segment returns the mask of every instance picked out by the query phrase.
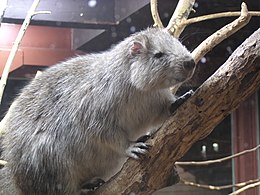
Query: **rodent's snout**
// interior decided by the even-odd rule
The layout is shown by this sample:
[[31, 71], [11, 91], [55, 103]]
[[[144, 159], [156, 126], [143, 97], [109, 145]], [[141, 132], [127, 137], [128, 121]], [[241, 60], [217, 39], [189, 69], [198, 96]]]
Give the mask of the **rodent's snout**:
[[183, 66], [185, 70], [190, 71], [192, 71], [195, 67], [195, 61], [192, 59], [188, 60], [187, 60], [183, 62]]

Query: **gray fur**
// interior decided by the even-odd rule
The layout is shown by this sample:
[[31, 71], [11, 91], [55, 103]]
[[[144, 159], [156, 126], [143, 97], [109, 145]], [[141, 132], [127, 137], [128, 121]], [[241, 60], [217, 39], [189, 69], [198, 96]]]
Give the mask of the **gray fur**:
[[[183, 63], [192, 60], [191, 55], [181, 43], [165, 31], [157, 29], [148, 29], [129, 37], [108, 51], [100, 53], [79, 56], [58, 64], [49, 68], [24, 88], [12, 107], [6, 120], [4, 145], [5, 149], [4, 156], [8, 163], [6, 167], [11, 173], [12, 181], [16, 185], [17, 193], [25, 195], [75, 195], [80, 193], [81, 186], [94, 178], [101, 178], [105, 181], [118, 171], [128, 156], [135, 157], [131, 156], [135, 151], [140, 149], [138, 144], [134, 144], [137, 138], [145, 134], [151, 129], [161, 124], [170, 115], [169, 108], [176, 98], [171, 93], [168, 87], [178, 85], [192, 76], [193, 69], [184, 69]], [[138, 53], [132, 52], [133, 43], [139, 43], [143, 46]], [[163, 56], [159, 59], [155, 58], [154, 53], [163, 52]], [[147, 151], [137, 151], [137, 153], [144, 153]]]

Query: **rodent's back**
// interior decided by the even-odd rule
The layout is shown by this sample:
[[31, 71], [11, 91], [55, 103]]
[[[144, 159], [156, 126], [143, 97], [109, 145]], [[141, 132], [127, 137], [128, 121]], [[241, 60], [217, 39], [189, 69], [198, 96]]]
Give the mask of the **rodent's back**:
[[[88, 64], [88, 56], [73, 59], [51, 68], [32, 81], [22, 92], [15, 102], [15, 106], [10, 114], [8, 131], [5, 137], [5, 158], [14, 172], [17, 183], [21, 183], [25, 180], [33, 183], [32, 188], [43, 185], [47, 181], [53, 185], [66, 186], [70, 186], [71, 189], [65, 189], [61, 188], [61, 195], [64, 190], [68, 192], [79, 187], [71, 188], [73, 178], [77, 183], [79, 179], [75, 172], [76, 164], [82, 161], [87, 152], [92, 149], [86, 148], [86, 144], [91, 138], [91, 134], [98, 133], [97, 121], [99, 116], [97, 112], [105, 105], [106, 101], [102, 100], [103, 94], [107, 92], [105, 86], [97, 86], [98, 81], [102, 85], [102, 77], [105, 75], [97, 71], [97, 67], [92, 66]], [[46, 188], [43, 194], [57, 193], [60, 189], [50, 189], [48, 193]], [[29, 193], [29, 189], [24, 189], [24, 191]], [[39, 173], [44, 170], [45, 174]], [[22, 188], [27, 186], [19, 186]]]
[[[46, 189], [46, 186], [42, 186], [43, 194], [48, 194], [57, 193], [66, 191], [70, 194], [69, 190], [79, 188], [78, 183], [82, 178], [85, 172], [92, 171], [88, 166], [92, 166], [93, 162], [96, 157], [93, 145], [100, 141], [100, 135], [114, 129], [115, 117], [118, 116], [118, 107], [121, 106], [119, 97], [123, 97], [122, 93], [125, 93], [123, 85], [129, 79], [122, 74], [128, 74], [124, 70], [122, 71], [114, 66], [112, 61], [108, 62], [110, 57], [105, 53], [100, 54], [92, 54], [75, 58], [49, 68], [22, 90], [21, 95], [16, 99], [8, 120], [8, 131], [5, 137], [5, 157], [15, 176], [16, 182], [21, 184], [26, 180], [33, 183], [32, 188], [36, 188], [42, 185], [47, 181], [54, 186], [70, 186], [70, 189]], [[18, 186], [28, 193], [30, 189], [26, 189], [26, 186]], [[95, 175], [88, 173], [89, 177], [84, 177], [85, 180]], [[73, 189], [71, 186], [73, 181], [76, 183]], [[85, 169], [80, 168], [82, 162]], [[43, 175], [40, 170], [45, 170]], [[108, 135], [106, 139], [110, 139]]]

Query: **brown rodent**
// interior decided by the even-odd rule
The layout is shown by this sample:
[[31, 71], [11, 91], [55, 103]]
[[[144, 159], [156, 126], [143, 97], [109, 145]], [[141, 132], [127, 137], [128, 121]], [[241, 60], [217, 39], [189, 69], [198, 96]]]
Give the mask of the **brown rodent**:
[[[147, 153], [147, 145], [142, 142], [136, 142], [137, 138], [145, 134], [151, 129], [163, 123], [171, 114], [170, 109], [172, 104], [179, 99], [170, 92], [169, 87], [181, 84], [192, 76], [195, 66], [190, 53], [181, 43], [167, 32], [160, 29], [150, 28], [130, 36], [109, 50], [101, 53], [83, 55], [58, 64], [47, 69], [22, 90], [9, 111], [8, 116], [5, 120], [4, 156], [8, 163], [3, 170], [10, 175], [11, 180], [7, 182], [15, 185], [16, 193], [22, 195], [75, 195], [80, 194], [83, 187], [101, 180], [106, 180], [119, 171], [128, 156], [138, 160], [138, 155]], [[8, 190], [2, 189], [2, 194], [8, 194]]]

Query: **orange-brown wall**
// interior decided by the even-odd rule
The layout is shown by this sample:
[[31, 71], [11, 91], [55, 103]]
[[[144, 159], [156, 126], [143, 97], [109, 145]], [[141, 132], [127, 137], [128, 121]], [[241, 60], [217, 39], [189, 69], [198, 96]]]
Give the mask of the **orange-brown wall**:
[[[12, 66], [11, 71], [16, 69], [24, 65], [49, 66], [54, 64], [67, 58], [74, 56], [76, 52], [71, 49], [71, 29], [67, 28], [48, 27], [40, 26], [34, 26], [30, 25], [27, 29], [24, 36], [19, 48]], [[12, 45], [15, 40], [21, 25], [12, 24], [8, 24], [2, 23], [0, 30], [0, 74], [2, 74], [3, 69], [6, 62], [11, 49]]]

